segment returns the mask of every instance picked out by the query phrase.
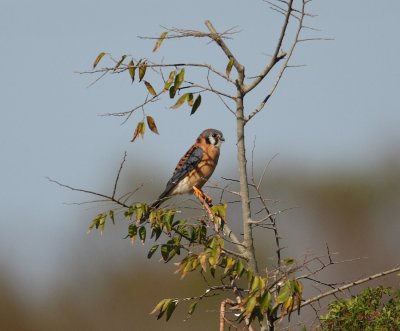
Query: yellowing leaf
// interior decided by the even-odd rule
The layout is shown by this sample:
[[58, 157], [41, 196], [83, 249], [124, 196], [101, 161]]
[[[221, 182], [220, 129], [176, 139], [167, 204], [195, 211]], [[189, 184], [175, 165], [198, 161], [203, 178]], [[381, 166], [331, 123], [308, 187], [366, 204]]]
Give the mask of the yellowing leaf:
[[153, 118], [154, 117], [148, 116], [146, 117], [148, 126], [152, 132], [153, 132], [157, 134], [159, 134], [157, 127]]
[[123, 54], [125, 55], [122, 55], [121, 59], [119, 60], [114, 68], [114, 71], [117, 70], [125, 59], [127, 55]]
[[168, 299], [164, 299], [162, 300], [158, 303], [150, 314], [154, 314], [156, 311], [160, 311], [164, 305], [165, 303]]
[[227, 65], [226, 70], [226, 74], [228, 77], [229, 78], [231, 71], [233, 66], [234, 60], [235, 59], [231, 58]]
[[156, 52], [160, 47], [168, 32], [164, 31], [166, 32], [163, 32], [157, 41], [153, 49], [153, 52]]
[[189, 93], [187, 100], [188, 105], [191, 107], [193, 106], [193, 101], [194, 103], [193, 98], [193, 93]]
[[144, 63], [140, 65], [139, 68], [139, 81], [140, 81], [144, 78], [146, 71], [147, 67], [146, 63]]
[[201, 95], [199, 94], [193, 104], [193, 105], [190, 115], [192, 115], [196, 112], [199, 107], [201, 103]]
[[133, 60], [132, 59], [128, 65], [129, 75], [130, 73], [130, 75], [133, 83], [135, 76], [135, 72], [136, 68], [135, 68]]
[[188, 97], [188, 93], [186, 93], [182, 95], [174, 105], [169, 108], [174, 109], [175, 109], [179, 108], [183, 103], [184, 105], [184, 103]]
[[167, 81], [165, 82], [164, 89], [165, 91], [169, 89], [174, 79], [176, 72], [177, 71], [171, 71], [169, 75], [169, 77]]
[[135, 141], [139, 134], [143, 137], [142, 138], [144, 137], [145, 129], [145, 125], [143, 121], [142, 121], [137, 124], [132, 140], [131, 141], [131, 142]]
[[94, 70], [102, 58], [106, 53], [105, 52], [101, 52], [96, 58], [93, 64], [93, 68]]
[[145, 81], [144, 82], [146, 87], [148, 91], [151, 95], [156, 96], [157, 94], [152, 86], [149, 82]]

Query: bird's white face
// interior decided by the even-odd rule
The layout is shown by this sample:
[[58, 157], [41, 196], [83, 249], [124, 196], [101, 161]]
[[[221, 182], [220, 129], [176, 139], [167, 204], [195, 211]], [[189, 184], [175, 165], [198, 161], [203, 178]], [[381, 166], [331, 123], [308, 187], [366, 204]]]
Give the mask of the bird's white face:
[[219, 148], [225, 140], [221, 132], [213, 131], [209, 133], [209, 134], [206, 138], [207, 143], [208, 143], [215, 146], [215, 147]]

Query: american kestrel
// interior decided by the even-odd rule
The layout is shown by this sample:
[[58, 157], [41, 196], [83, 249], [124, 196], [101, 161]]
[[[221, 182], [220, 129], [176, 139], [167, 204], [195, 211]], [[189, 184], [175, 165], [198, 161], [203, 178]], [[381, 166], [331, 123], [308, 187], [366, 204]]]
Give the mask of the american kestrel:
[[217, 165], [220, 153], [220, 146], [225, 140], [221, 131], [214, 129], [205, 129], [199, 136], [196, 141], [180, 160], [177, 165], [171, 178], [168, 182], [163, 192], [152, 206], [153, 208], [157, 208], [170, 196], [181, 194], [189, 194], [193, 193], [204, 203], [210, 204], [210, 199], [200, 190], [211, 176]]

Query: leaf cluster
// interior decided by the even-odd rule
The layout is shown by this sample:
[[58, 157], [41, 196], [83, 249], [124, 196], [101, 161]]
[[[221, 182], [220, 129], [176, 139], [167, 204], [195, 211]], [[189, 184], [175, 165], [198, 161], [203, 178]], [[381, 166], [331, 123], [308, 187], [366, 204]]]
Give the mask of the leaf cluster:
[[400, 330], [400, 290], [395, 291], [392, 288], [380, 286], [376, 288], [367, 288], [360, 294], [349, 299], [337, 299], [329, 304], [328, 313], [320, 318], [322, 322], [318, 329], [322, 331], [341, 330], [363, 330], [367, 331], [380, 330]]
[[[124, 218], [129, 221], [127, 237], [134, 243], [138, 237], [142, 244], [151, 239], [154, 243], [146, 255], [150, 259], [159, 251], [162, 261], [166, 263], [179, 256], [180, 261], [176, 263], [177, 268], [176, 272], [183, 278], [192, 272], [197, 271], [205, 275], [209, 274], [214, 279], [219, 279], [223, 285], [213, 288], [209, 288], [203, 296], [189, 298], [170, 298], [162, 299], [154, 308], [153, 313], [158, 313], [157, 318], [165, 317], [169, 320], [178, 304], [183, 301], [191, 301], [188, 308], [188, 315], [192, 315], [199, 301], [209, 296], [210, 292], [217, 289], [220, 291], [227, 292], [226, 297], [239, 295], [243, 298], [230, 308], [237, 313], [236, 321], [239, 323], [245, 320], [249, 323], [256, 319], [261, 322], [266, 318], [281, 318], [290, 314], [295, 308], [299, 309], [302, 292], [302, 285], [300, 281], [288, 276], [283, 277], [278, 285], [266, 276], [256, 274], [247, 267], [246, 259], [226, 248], [226, 238], [221, 232], [226, 221], [226, 213], [227, 205], [214, 205], [212, 209], [214, 226], [210, 227], [205, 219], [199, 218], [195, 223], [184, 219], [177, 219], [177, 210], [165, 208], [155, 209], [144, 203], [135, 203], [124, 211]], [[98, 214], [93, 220], [89, 227], [90, 231], [95, 228], [103, 232], [107, 220], [110, 219], [114, 223], [114, 210]], [[221, 231], [216, 230], [215, 224], [221, 227]], [[244, 284], [240, 289], [237, 283]]]

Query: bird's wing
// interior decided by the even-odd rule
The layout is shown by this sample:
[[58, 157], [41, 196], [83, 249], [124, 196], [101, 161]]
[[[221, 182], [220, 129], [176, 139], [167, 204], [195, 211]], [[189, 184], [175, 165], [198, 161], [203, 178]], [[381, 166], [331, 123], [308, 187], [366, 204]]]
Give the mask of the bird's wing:
[[200, 147], [193, 145], [185, 154], [179, 161], [171, 178], [168, 182], [164, 191], [160, 196], [159, 199], [161, 199], [169, 195], [172, 190], [179, 182], [181, 180], [187, 176], [190, 172], [192, 170], [199, 164], [203, 157], [203, 151]]

